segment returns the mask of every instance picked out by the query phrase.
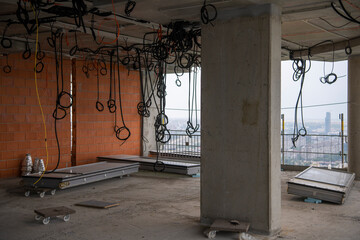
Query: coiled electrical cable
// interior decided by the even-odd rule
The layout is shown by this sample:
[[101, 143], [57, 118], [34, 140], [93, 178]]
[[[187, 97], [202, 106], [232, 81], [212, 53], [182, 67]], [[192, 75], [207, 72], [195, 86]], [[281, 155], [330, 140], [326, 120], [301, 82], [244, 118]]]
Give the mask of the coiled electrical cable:
[[109, 94], [109, 98], [107, 102], [107, 106], [109, 110], [110, 113], [114, 113], [115, 112], [117, 107], [116, 105], [115, 88], [115, 81], [113, 78], [113, 68], [114, 70], [113, 63], [113, 59], [114, 51], [113, 49], [110, 53], [110, 81]]
[[7, 38], [5, 35], [8, 28], [11, 24], [11, 22], [9, 22], [5, 27], [5, 29], [4, 29], [2, 37], [1, 42], [0, 42], [2, 47], [8, 49], [6, 48], [10, 48], [12, 47], [12, 43], [11, 39]]
[[37, 50], [38, 48], [38, 50], [36, 54], [36, 59], [39, 61], [36, 63], [36, 67], [35, 70], [37, 73], [41, 73], [43, 71], [44, 67], [44, 65], [42, 61], [45, 57], [45, 52], [41, 51], [40, 44], [39, 42], [38, 45]]
[[128, 0], [126, 4], [125, 9], [124, 11], [127, 16], [129, 17], [131, 13], [134, 9], [136, 5], [136, 2], [131, 0]]
[[[294, 72], [293, 76], [293, 80], [296, 81], [300, 80], [300, 88], [295, 107], [294, 126], [293, 135], [291, 139], [293, 144], [293, 147], [296, 147], [296, 143], [299, 137], [301, 136], [305, 136], [307, 135], [307, 131], [304, 123], [303, 108], [302, 93], [305, 77], [306, 71], [307, 73], [310, 69], [311, 68], [306, 69], [306, 60], [300, 59], [296, 59], [298, 60], [294, 60], [292, 65]], [[301, 126], [299, 129], [298, 122], [298, 109], [300, 103], [301, 115]]]
[[324, 84], [332, 84], [336, 82], [338, 78], [337, 74], [336, 74], [332, 71], [334, 71], [335, 51], [335, 47], [333, 42], [331, 41], [333, 45], [332, 60], [332, 68], [330, 73], [328, 74], [326, 74], [326, 69], [325, 62], [324, 60], [323, 67], [324, 76], [320, 78], [320, 82]]
[[4, 54], [6, 57], [6, 64], [3, 68], [4, 73], [11, 73], [12, 69], [8, 62], [8, 54]]
[[349, 43], [345, 48], [345, 51], [346, 55], [351, 55], [352, 53], [352, 49]]
[[[119, 107], [122, 124], [121, 128], [117, 126], [116, 121], [116, 114], [115, 117], [115, 132], [116, 136], [119, 140], [124, 141], [122, 144], [126, 143], [124, 142], [129, 139], [131, 135], [130, 129], [126, 126], [123, 113], [121, 95], [121, 90], [120, 71], [120, 63], [118, 60], [116, 63], [117, 67], [118, 85], [118, 91], [119, 103]], [[119, 57], [118, 44], [118, 40], [117, 43], [117, 58]]]
[[[100, 101], [100, 94], [99, 79], [99, 71], [100, 73], [99, 68], [100, 64], [98, 64], [97, 65], [96, 69], [97, 71], [96, 75], [97, 79], [97, 94], [96, 109], [100, 112], [102, 112], [104, 110], [104, 106]], [[97, 62], [99, 63], [99, 61]]]
[[[207, 0], [204, 0], [203, 7], [202, 5], [201, 12], [201, 20], [203, 24], [208, 24], [208, 23], [212, 24], [212, 23], [217, 17], [217, 10], [215, 6], [211, 4], [207, 4], [206, 1]], [[212, 15], [209, 13], [210, 11], [212, 14]]]
[[[185, 131], [187, 135], [191, 138], [193, 134], [194, 134], [198, 131], [200, 126], [199, 127], [197, 116], [197, 71], [196, 67], [194, 67], [193, 80], [191, 80], [191, 68], [189, 68], [189, 80], [188, 109], [188, 117], [187, 126]], [[194, 125], [193, 119], [193, 115], [195, 112], [195, 123]]]
[[[49, 45], [54, 48], [56, 72], [57, 91], [56, 104], [55, 109], [53, 113], [54, 123], [55, 138], [56, 138], [58, 153], [58, 158], [56, 166], [54, 169], [45, 173], [51, 173], [55, 171], [58, 167], [61, 160], [61, 153], [59, 140], [57, 126], [57, 121], [65, 118], [67, 114], [67, 110], [72, 106], [73, 102], [73, 96], [68, 92], [64, 90], [63, 62], [63, 34], [59, 29], [55, 32], [51, 31], [51, 36], [48, 40]], [[65, 104], [62, 100], [66, 96], [69, 100], [69, 102]], [[59, 39], [59, 45], [60, 43], [59, 49], [57, 49], [57, 39]], [[60, 52], [60, 61], [58, 58], [58, 51]], [[60, 110], [61, 114], [58, 114]], [[60, 82], [59, 80], [60, 77]]]
[[29, 45], [28, 38], [27, 41], [25, 43], [25, 49], [22, 55], [23, 59], [29, 59], [31, 56], [31, 49]]

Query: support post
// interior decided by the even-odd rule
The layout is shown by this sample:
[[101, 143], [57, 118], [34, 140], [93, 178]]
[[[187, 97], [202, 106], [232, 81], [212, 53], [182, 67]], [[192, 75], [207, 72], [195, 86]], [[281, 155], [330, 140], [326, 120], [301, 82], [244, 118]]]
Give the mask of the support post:
[[284, 114], [281, 114], [282, 127], [281, 134], [281, 144], [282, 142], [281, 146], [282, 162], [283, 166], [285, 164], [284, 153], [285, 136], [285, 123]]
[[202, 123], [201, 138], [202, 149], [201, 154], [201, 223], [210, 224], [216, 219], [235, 219], [241, 221], [249, 222], [252, 231], [270, 234], [280, 231], [281, 201], [280, 170], [281, 159], [280, 150], [280, 110], [281, 18], [281, 8], [271, 4], [253, 6], [243, 9], [234, 9], [218, 11], [218, 19], [212, 24], [202, 25], [202, 94], [201, 119]]
[[356, 179], [360, 179], [360, 149], [358, 145], [360, 141], [360, 94], [359, 96], [360, 88], [360, 55], [349, 56], [348, 63], [348, 156], [349, 172], [355, 173]]

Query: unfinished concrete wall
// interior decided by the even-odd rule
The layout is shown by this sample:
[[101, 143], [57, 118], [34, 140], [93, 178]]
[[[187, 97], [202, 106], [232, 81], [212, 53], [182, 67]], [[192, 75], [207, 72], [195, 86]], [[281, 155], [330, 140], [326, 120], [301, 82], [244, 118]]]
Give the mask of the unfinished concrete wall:
[[210, 224], [214, 219], [234, 219], [249, 222], [252, 230], [267, 233], [272, 233], [280, 230], [280, 210], [281, 206], [280, 189], [280, 65], [281, 24], [280, 19], [281, 10], [273, 5], [254, 6], [246, 9], [233, 9], [219, 13], [219, 17], [212, 27], [210, 24], [202, 26], [202, 86], [201, 91], [202, 113], [201, 117], [202, 125], [201, 137], [202, 147], [201, 158], [202, 162], [201, 173], [201, 221], [206, 224]]

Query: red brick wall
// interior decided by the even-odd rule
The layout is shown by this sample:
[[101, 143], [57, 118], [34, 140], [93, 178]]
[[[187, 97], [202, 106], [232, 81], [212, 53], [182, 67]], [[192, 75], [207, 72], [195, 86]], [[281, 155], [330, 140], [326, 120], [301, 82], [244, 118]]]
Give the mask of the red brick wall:
[[[140, 100], [140, 91], [139, 76], [137, 71], [131, 71], [129, 75], [127, 69], [121, 66], [121, 81], [123, 94], [122, 96], [125, 121], [131, 132], [131, 136], [125, 144], [121, 146], [122, 142], [117, 139], [113, 130], [113, 114], [110, 114], [106, 106], [109, 88], [109, 76], [100, 76], [100, 98], [105, 107], [104, 112], [98, 112], [95, 107], [96, 97], [96, 76], [94, 72], [90, 73], [90, 78], [87, 78], [81, 70], [83, 63], [78, 60], [76, 66], [75, 84], [76, 94], [74, 101], [75, 113], [74, 117], [75, 137], [74, 156], [71, 160], [71, 135], [70, 114], [64, 119], [57, 122], [61, 151], [61, 161], [59, 167], [84, 164], [96, 161], [96, 156], [114, 154], [140, 154], [140, 118], [137, 113], [136, 105]], [[21, 163], [27, 153], [31, 153], [33, 158], [38, 157], [46, 160], [46, 155], [42, 119], [36, 97], [33, 68], [34, 62], [33, 54], [29, 60], [22, 59], [21, 54], [17, 55], [9, 55], [9, 63], [12, 68], [12, 72], [7, 74], [2, 71], [2, 67], [6, 64], [6, 60], [3, 56], [0, 60], [0, 110], [1, 114], [0, 123], [0, 178], [16, 177], [20, 175]], [[39, 92], [44, 111], [48, 138], [49, 160], [48, 169], [54, 168], [57, 161], [57, 148], [54, 131], [54, 121], [52, 114], [55, 107], [56, 91], [55, 62], [53, 58], [47, 56], [44, 60], [45, 67], [42, 73], [38, 74], [38, 82]], [[64, 60], [64, 80], [65, 90], [69, 91], [70, 86], [71, 60]], [[117, 120], [120, 121], [120, 115]]]
[[[109, 77], [109, 65], [107, 65], [108, 71], [108, 75], [99, 77], [100, 87], [100, 101], [104, 106], [104, 110], [100, 113], [95, 107], [97, 96], [97, 84], [96, 71], [91, 71], [88, 79], [82, 71], [83, 61], [77, 60], [76, 65], [76, 111], [76, 165], [95, 162], [97, 156], [119, 154], [140, 155], [140, 117], [137, 112], [137, 105], [140, 100], [140, 84], [138, 71], [130, 71], [128, 76], [128, 71], [125, 67], [121, 66], [120, 70], [120, 74], [122, 94], [122, 101], [124, 117], [126, 125], [131, 130], [131, 136], [124, 144], [116, 138], [114, 131], [114, 114], [110, 113], [106, 103], [108, 99], [110, 82]], [[117, 113], [118, 125], [121, 124], [121, 120], [119, 112]], [[116, 87], [116, 95], [118, 100], [118, 87]], [[119, 105], [117, 99], [117, 106]]]
[[[29, 60], [22, 59], [21, 54], [9, 55], [9, 64], [12, 68], [12, 72], [7, 74], [2, 71], [2, 67], [6, 64], [6, 58], [2, 57], [0, 60], [0, 110], [1, 114], [0, 123], [0, 178], [14, 177], [20, 175], [21, 162], [24, 158], [26, 153], [31, 153], [33, 159], [36, 157], [43, 158], [46, 163], [46, 156], [43, 125], [39, 106], [37, 101], [34, 78], [34, 61], [33, 54]], [[45, 116], [47, 131], [49, 157], [48, 162], [48, 169], [54, 168], [57, 161], [57, 148], [54, 131], [54, 120], [52, 117], [56, 99], [56, 89], [55, 66], [54, 59], [50, 57], [46, 57], [42, 62], [46, 63], [42, 73], [37, 74], [39, 93]], [[58, 122], [58, 129], [62, 156], [61, 159], [60, 167], [70, 166], [70, 116]], [[69, 85], [70, 73], [64, 73], [65, 90], [69, 90]], [[71, 62], [64, 60], [64, 69], [68, 69]]]

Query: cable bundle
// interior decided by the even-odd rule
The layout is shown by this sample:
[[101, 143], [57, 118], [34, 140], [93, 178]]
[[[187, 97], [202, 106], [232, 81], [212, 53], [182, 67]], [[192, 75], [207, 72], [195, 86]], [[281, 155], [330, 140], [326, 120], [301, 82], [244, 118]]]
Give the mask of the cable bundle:
[[[60, 161], [61, 156], [59, 139], [57, 129], [57, 121], [61, 120], [65, 118], [67, 114], [67, 110], [72, 106], [73, 102], [73, 96], [68, 92], [64, 90], [63, 67], [63, 37], [64, 35], [59, 28], [57, 31], [51, 31], [51, 36], [47, 40], [49, 44], [54, 50], [56, 69], [57, 94], [55, 110], [53, 112], [54, 124], [55, 134], [58, 150], [58, 159], [56, 167], [48, 173], [54, 172], [58, 168]], [[65, 97], [69, 98], [69, 102], [65, 104], [64, 96]], [[59, 40], [59, 47], [58, 49], [57, 42]], [[60, 52], [60, 56], [58, 59], [58, 52]]]

